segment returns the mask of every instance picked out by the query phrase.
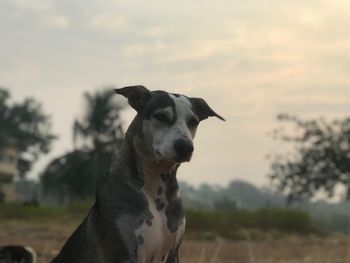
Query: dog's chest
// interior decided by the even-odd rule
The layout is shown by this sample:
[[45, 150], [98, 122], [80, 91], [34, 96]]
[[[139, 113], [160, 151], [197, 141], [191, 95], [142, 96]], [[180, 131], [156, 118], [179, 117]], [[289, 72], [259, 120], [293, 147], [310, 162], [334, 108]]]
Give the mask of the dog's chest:
[[173, 220], [167, 211], [172, 202], [167, 199], [165, 192], [165, 184], [160, 184], [157, 188], [156, 194], [148, 194], [146, 190], [142, 189], [143, 193], [144, 193], [148, 203], [148, 208], [153, 216], [151, 220], [147, 220], [138, 228], [135, 231], [137, 242], [137, 263], [160, 262], [166, 262], [169, 252], [178, 245], [184, 232], [185, 222], [183, 217], [178, 223], [176, 229], [169, 228], [169, 224], [171, 224], [171, 220]]

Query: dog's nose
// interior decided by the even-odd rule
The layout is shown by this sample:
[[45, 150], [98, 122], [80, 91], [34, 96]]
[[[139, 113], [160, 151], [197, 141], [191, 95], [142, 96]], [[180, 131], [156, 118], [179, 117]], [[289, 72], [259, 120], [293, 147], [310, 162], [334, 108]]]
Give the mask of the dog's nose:
[[193, 144], [190, 140], [182, 139], [176, 139], [174, 143], [174, 148], [177, 155], [177, 160], [180, 161], [188, 161], [190, 158], [194, 149]]

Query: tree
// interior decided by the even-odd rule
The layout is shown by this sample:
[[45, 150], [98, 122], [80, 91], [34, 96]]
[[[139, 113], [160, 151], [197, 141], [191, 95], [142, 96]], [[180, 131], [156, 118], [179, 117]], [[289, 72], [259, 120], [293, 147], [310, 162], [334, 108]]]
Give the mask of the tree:
[[91, 175], [89, 162], [91, 157], [88, 151], [79, 150], [75, 150], [64, 155], [54, 159], [47, 167], [41, 177], [41, 182], [44, 187], [44, 193], [58, 199], [59, 203], [64, 203], [66, 199], [84, 199], [90, 197], [94, 190], [94, 183], [90, 175]]
[[18, 157], [17, 164], [20, 177], [24, 177], [41, 154], [48, 153], [50, 149], [52, 141], [57, 137], [51, 133], [51, 125], [49, 116], [43, 112], [41, 104], [36, 101], [32, 98], [26, 98], [22, 103], [10, 103], [10, 93], [5, 89], [0, 87], [0, 149], [7, 146], [8, 146], [9, 140], [15, 144], [18, 151]]
[[330, 198], [334, 195], [336, 186], [343, 185], [347, 189], [346, 194], [346, 198], [350, 199], [350, 118], [328, 122], [323, 119], [311, 120], [303, 120], [297, 117], [286, 114], [282, 114], [278, 116], [278, 120], [284, 123], [292, 123], [296, 128], [297, 133], [293, 135], [288, 135], [283, 128], [278, 129], [274, 132], [275, 138], [286, 142], [290, 142], [294, 144], [294, 151], [288, 154], [276, 155], [272, 161], [270, 177], [279, 189], [287, 193], [290, 201], [298, 199], [309, 199], [322, 190], [327, 193]]
[[234, 200], [232, 200], [226, 196], [216, 201], [215, 201], [214, 205], [214, 209], [220, 211], [224, 211], [228, 212], [235, 211], [238, 209], [237, 204], [238, 203]]
[[113, 98], [114, 90], [111, 88], [92, 94], [85, 92], [84, 96], [86, 104], [86, 110], [81, 120], [75, 120], [73, 127], [73, 142], [76, 143], [79, 136], [83, 141], [85, 146], [94, 149], [105, 149], [112, 152], [115, 148], [115, 143], [120, 143], [123, 137], [122, 123], [120, 120], [120, 111], [123, 107], [122, 103], [117, 103]]
[[93, 94], [85, 93], [84, 97], [86, 104], [86, 108], [82, 118], [74, 121], [73, 130], [73, 141], [75, 146], [74, 150], [52, 161], [46, 168], [42, 174], [41, 179], [45, 192], [53, 194], [58, 197], [61, 203], [67, 196], [69, 200], [90, 198], [95, 194], [96, 181], [107, 173], [111, 163], [112, 157], [122, 142], [124, 134], [120, 117], [120, 110], [124, 107], [121, 103], [115, 100], [113, 96], [113, 89], [107, 89]]

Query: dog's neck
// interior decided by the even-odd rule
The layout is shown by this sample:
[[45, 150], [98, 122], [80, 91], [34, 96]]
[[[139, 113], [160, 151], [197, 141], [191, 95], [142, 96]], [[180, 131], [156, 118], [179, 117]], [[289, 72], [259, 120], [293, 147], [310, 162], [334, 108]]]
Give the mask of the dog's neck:
[[175, 177], [176, 175], [177, 169], [180, 165], [159, 162], [155, 163], [156, 162], [150, 162], [149, 160], [141, 158], [141, 163], [142, 171], [144, 182], [143, 188], [146, 193], [151, 197], [156, 198], [160, 191], [165, 190], [163, 189], [166, 184], [166, 180], [167, 176], [171, 176]]
[[[125, 141], [124, 141], [119, 157], [122, 158], [120, 155], [128, 155], [129, 163], [131, 171], [130, 172], [131, 176], [137, 175], [138, 185], [143, 188], [148, 195], [155, 197], [159, 190], [159, 186], [166, 184], [166, 181], [169, 176], [174, 177], [176, 176], [177, 170], [180, 164], [163, 160], [158, 160], [147, 146], [140, 135], [140, 132], [142, 128], [142, 123], [138, 116], [136, 116], [126, 133]], [[126, 163], [122, 160], [114, 163], [117, 164]]]
[[140, 149], [140, 145], [134, 143], [134, 147], [139, 168], [141, 168], [140, 175], [143, 176], [143, 189], [151, 198], [156, 198], [161, 187], [162, 189], [166, 183], [165, 180], [169, 175], [175, 177], [179, 166], [179, 164], [162, 160], [157, 160], [151, 153], [147, 152], [142, 149]]

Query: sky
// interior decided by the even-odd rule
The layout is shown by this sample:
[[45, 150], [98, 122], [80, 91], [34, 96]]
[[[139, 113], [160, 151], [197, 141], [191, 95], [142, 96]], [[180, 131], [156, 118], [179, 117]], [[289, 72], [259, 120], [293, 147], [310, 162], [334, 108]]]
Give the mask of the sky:
[[[227, 119], [226, 123], [212, 117], [200, 124], [195, 141], [195, 153], [191, 162], [181, 166], [178, 175], [179, 179], [195, 185], [205, 182], [223, 185], [235, 179], [245, 180], [260, 186], [268, 185], [269, 161], [265, 157], [285, 147], [268, 136], [279, 124], [275, 116], [281, 112], [296, 114], [303, 118], [316, 118], [323, 116], [328, 119], [338, 118], [348, 115], [350, 102], [350, 2], [343, 0], [292, 0], [288, 1], [272, 0], [185, 0], [172, 1], [156, 0], [143, 1], [129, 0], [76, 0], [0, 0], [0, 85], [10, 90], [15, 102], [30, 96], [40, 101], [45, 111], [52, 116], [53, 132], [60, 137], [54, 142], [51, 153], [41, 158], [29, 177], [35, 178], [52, 157], [56, 157], [72, 149], [72, 122], [84, 112], [83, 95], [84, 91], [93, 91], [111, 85], [117, 87], [141, 84], [152, 90], [162, 90], [204, 98], [215, 111]], [[123, 113], [124, 126], [128, 126], [135, 113], [128, 107]]]

